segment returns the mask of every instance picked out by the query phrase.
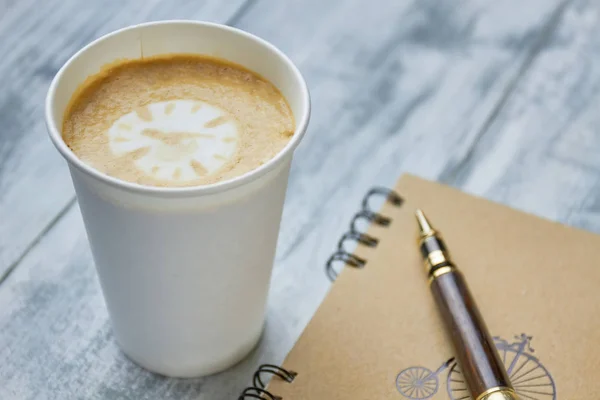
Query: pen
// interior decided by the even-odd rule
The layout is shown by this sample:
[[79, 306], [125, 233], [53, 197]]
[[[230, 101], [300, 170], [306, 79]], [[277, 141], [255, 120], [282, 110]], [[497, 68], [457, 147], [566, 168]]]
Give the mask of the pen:
[[429, 278], [431, 290], [454, 348], [456, 359], [464, 377], [467, 386], [474, 400], [520, 400], [512, 387], [504, 366], [499, 356], [492, 338], [469, 290], [463, 275], [453, 263], [440, 234], [434, 230], [422, 211], [417, 209], [416, 215], [420, 230], [419, 243]]

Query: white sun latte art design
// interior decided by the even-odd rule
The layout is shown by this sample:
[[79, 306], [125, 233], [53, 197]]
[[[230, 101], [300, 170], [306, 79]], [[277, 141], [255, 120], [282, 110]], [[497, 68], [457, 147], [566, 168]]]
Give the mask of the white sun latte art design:
[[112, 125], [108, 132], [110, 150], [117, 157], [123, 156], [140, 149], [145, 149], [145, 153], [135, 159], [134, 163], [137, 168], [155, 179], [181, 182], [190, 181], [215, 172], [231, 159], [235, 153], [239, 134], [236, 122], [227, 112], [205, 102], [193, 100], [175, 100], [154, 103], [135, 110], [121, 117]]

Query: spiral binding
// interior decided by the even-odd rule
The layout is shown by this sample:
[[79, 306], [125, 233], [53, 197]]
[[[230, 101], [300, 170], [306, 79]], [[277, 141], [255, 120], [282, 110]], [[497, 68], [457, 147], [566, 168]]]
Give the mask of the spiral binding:
[[377, 247], [379, 240], [361, 231], [358, 227], [359, 221], [364, 220], [370, 223], [382, 226], [389, 226], [392, 219], [373, 211], [371, 204], [373, 198], [379, 196], [384, 196], [387, 201], [396, 206], [400, 206], [404, 203], [402, 197], [394, 191], [386, 188], [373, 188], [364, 197], [362, 203], [362, 208], [352, 219], [350, 225], [350, 230], [341, 237], [337, 247], [337, 251], [331, 255], [326, 264], [326, 274], [332, 282], [337, 278], [338, 273], [334, 268], [334, 263], [341, 261], [345, 265], [356, 268], [363, 268], [367, 262], [364, 258], [357, 256], [346, 250], [345, 243], [351, 240], [368, 247]]
[[245, 388], [237, 400], [253, 399], [270, 400], [281, 400], [282, 398], [271, 393], [265, 389], [266, 385], [261, 379], [261, 375], [266, 374], [270, 374], [278, 377], [289, 383], [293, 381], [297, 375], [297, 373], [292, 371], [287, 370], [279, 366], [270, 364], [262, 364], [255, 372], [253, 376], [253, 386]]
[[[375, 197], [380, 196], [384, 196], [387, 201], [396, 206], [401, 206], [404, 200], [395, 191], [385, 188], [372, 188], [365, 196], [362, 201], [362, 208], [353, 218], [350, 224], [350, 230], [341, 237], [338, 243], [337, 250], [328, 260], [326, 266], [326, 272], [328, 276], [333, 282], [338, 274], [333, 267], [333, 263], [337, 261], [341, 261], [346, 265], [357, 268], [361, 268], [366, 265], [367, 260], [357, 256], [346, 250], [346, 242], [351, 241], [370, 247], [375, 247], [380, 243], [378, 239], [361, 231], [358, 227], [359, 221], [364, 220], [368, 222], [382, 226], [389, 226], [392, 220], [388, 217], [373, 211], [371, 204], [371, 200]], [[260, 377], [265, 374], [269, 374], [280, 378], [289, 383], [293, 381], [297, 375], [297, 373], [272, 364], [262, 364], [254, 373], [252, 382], [253, 386], [245, 388], [237, 400], [255, 399], [268, 400], [282, 400], [282, 397], [273, 394], [265, 389], [266, 385]]]

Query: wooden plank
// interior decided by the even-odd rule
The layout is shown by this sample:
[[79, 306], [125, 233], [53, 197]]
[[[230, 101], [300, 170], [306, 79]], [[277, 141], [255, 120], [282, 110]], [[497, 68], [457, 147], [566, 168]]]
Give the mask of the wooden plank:
[[[519, 92], [519, 77], [547, 51], [560, 47], [564, 57], [575, 59], [576, 38], [600, 37], [582, 21], [596, 9], [584, 2], [563, 9], [558, 2], [539, 1], [515, 2], [464, 2], [459, 6], [444, 8], [434, 1], [390, 2], [388, 7], [369, 7], [369, 2], [358, 0], [329, 2], [324, 7], [317, 0], [309, 2], [258, 2], [241, 15], [237, 25], [272, 40], [297, 61], [306, 76], [312, 91], [314, 116], [309, 134], [297, 153], [282, 225], [276, 267], [273, 278], [265, 336], [256, 352], [236, 367], [216, 376], [200, 380], [183, 381], [158, 379], [125, 361], [114, 345], [76, 207], [71, 209], [25, 258], [0, 288], [0, 356], [5, 362], [0, 368], [0, 398], [61, 398], [75, 395], [82, 398], [234, 398], [250, 380], [251, 372], [260, 361], [281, 362], [329, 288], [322, 267], [367, 188], [374, 184], [391, 184], [403, 170], [431, 178], [441, 177], [477, 193], [488, 181], [475, 179], [471, 187], [459, 178], [463, 172], [442, 174], [450, 166], [455, 171], [464, 158], [470, 167], [467, 179], [483, 160], [470, 156], [494, 126], [493, 120]], [[544, 201], [548, 210], [575, 210], [584, 199], [580, 190], [566, 193], [561, 201], [541, 197], [546, 191], [541, 187], [529, 194], [533, 200]], [[584, 153], [599, 143], [589, 134], [586, 145], [561, 135], [548, 139], [543, 131], [532, 130], [530, 134], [543, 140], [563, 141], [561, 157]], [[530, 176], [529, 181], [493, 182], [482, 193], [491, 193], [490, 188], [503, 187], [504, 201], [512, 205], [511, 188], [537, 182]], [[491, 163], [485, 168], [498, 175], [506, 163], [498, 153], [498, 169]], [[524, 145], [515, 149], [526, 159], [533, 149]], [[584, 84], [595, 79], [591, 66], [582, 78]], [[514, 134], [499, 127], [494, 135], [500, 138]], [[584, 62], [593, 65], [592, 45]], [[580, 186], [593, 185], [590, 178]], [[564, 30], [573, 34], [556, 36]], [[531, 118], [546, 118], [542, 113]]]
[[22, 256], [73, 202], [74, 194], [66, 165], [47, 139], [43, 113], [44, 99], [50, 82], [59, 68], [74, 52], [93, 39], [113, 30], [132, 24], [158, 19], [191, 18], [222, 22], [237, 18], [237, 13], [247, 0], [224, 2], [213, 0], [199, 3], [191, 0], [164, 1], [152, 0], [141, 2], [90, 2], [51, 0], [41, 2], [26, 0], [3, 5], [0, 17], [0, 107], [0, 211], [0, 279], [17, 264]]
[[567, 10], [560, 25], [518, 84], [509, 100], [471, 149], [442, 174], [442, 179], [475, 193], [532, 213], [600, 233], [600, 219], [596, 208], [600, 202], [600, 135], [598, 131], [600, 102], [600, 61], [597, 56], [600, 46], [598, 22], [600, 11], [580, 0]]

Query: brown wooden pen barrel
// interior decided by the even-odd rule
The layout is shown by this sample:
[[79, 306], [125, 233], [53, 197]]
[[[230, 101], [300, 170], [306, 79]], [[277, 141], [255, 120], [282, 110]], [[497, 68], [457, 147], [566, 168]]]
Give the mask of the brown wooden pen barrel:
[[506, 373], [493, 341], [462, 275], [459, 271], [455, 270], [442, 274], [432, 279], [431, 288], [444, 322], [451, 337], [457, 360], [473, 398], [476, 399], [491, 388], [504, 387], [511, 387], [510, 381]]

